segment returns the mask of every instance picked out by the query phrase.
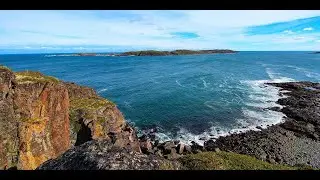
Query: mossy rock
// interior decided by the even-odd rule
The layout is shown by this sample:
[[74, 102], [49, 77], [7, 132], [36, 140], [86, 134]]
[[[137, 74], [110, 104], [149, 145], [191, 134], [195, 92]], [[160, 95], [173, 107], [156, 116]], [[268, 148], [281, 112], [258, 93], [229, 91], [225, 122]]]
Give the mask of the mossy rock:
[[115, 104], [112, 102], [102, 98], [95, 97], [93, 98], [75, 98], [71, 99], [70, 103], [71, 107], [71, 109], [82, 109], [95, 110], [104, 107], [112, 108], [115, 107]]
[[162, 162], [159, 167], [159, 170], [175, 170], [175, 165], [174, 167], [173, 162], [165, 160], [165, 161]]
[[36, 123], [42, 121], [42, 119], [38, 118], [26, 118], [22, 117], [21, 119], [20, 117], [20, 121], [28, 123]]
[[13, 71], [11, 69], [6, 66], [0, 64], [0, 69], [8, 70], [9, 71]]
[[253, 157], [230, 152], [226, 152], [220, 151], [222, 152], [205, 152], [194, 154], [187, 155], [179, 159], [179, 160], [183, 165], [186, 169], [193, 170], [296, 170], [299, 168], [282, 165], [276, 164], [271, 164], [267, 162], [259, 160]]
[[16, 77], [16, 81], [21, 84], [32, 83], [57, 83], [60, 81], [57, 78], [50, 76], [43, 75], [43, 74], [39, 72], [29, 71], [24, 71], [22, 72], [17, 72], [15, 73]]

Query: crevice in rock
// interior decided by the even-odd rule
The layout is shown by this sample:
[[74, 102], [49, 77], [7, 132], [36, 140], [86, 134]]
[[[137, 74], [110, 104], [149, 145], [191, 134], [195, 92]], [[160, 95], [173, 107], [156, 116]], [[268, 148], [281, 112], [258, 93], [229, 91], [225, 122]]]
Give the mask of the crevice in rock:
[[110, 132], [107, 134], [110, 138], [112, 143], [114, 144], [116, 140], [116, 134], [114, 132]]
[[17, 167], [18, 166], [14, 166], [7, 169], [8, 170], [18, 170]]
[[77, 134], [77, 138], [76, 141], [75, 146], [78, 146], [84, 143], [93, 139], [92, 137], [91, 130], [88, 126], [84, 124], [84, 120], [82, 119], [80, 119], [81, 125], [81, 127]]

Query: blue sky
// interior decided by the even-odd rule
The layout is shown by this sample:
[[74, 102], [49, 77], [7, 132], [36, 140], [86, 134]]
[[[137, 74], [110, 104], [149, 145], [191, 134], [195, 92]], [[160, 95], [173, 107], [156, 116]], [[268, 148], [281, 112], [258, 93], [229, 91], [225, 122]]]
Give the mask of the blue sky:
[[274, 10], [262, 11], [254, 10], [248, 11], [241, 10], [231, 11], [211, 10], [213, 11], [195, 10], [182, 11], [154, 10], [145, 11], [127, 10], [122, 11], [118, 10], [74, 11], [26, 11], [0, 10], [0, 53], [27, 53], [50, 52], [102, 52], [150, 49], [168, 50], [173, 49], [217, 49], [224, 48], [238, 50], [280, 50], [284, 51], [291, 50], [320, 50], [320, 10], [294, 10], [286, 11]]

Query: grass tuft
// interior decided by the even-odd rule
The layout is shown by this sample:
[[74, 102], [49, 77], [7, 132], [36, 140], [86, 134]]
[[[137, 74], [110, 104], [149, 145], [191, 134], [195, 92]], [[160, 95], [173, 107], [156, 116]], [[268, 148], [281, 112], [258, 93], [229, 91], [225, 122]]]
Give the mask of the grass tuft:
[[56, 78], [51, 76], [46, 76], [39, 72], [31, 71], [25, 71], [21, 72], [17, 72], [15, 73], [17, 82], [21, 84], [30, 83], [45, 83], [49, 82], [53, 83], [57, 83], [60, 81]]
[[6, 66], [0, 64], [0, 69], [8, 70], [9, 71], [13, 71], [11, 69]]

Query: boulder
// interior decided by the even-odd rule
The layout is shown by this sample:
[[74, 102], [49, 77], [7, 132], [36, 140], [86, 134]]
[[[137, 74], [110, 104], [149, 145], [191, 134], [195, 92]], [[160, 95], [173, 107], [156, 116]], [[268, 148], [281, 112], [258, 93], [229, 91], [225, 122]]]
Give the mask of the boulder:
[[150, 140], [151, 139], [147, 139], [143, 140], [140, 140], [140, 146], [142, 153], [148, 154], [151, 153], [152, 148], [152, 144]]
[[104, 140], [95, 140], [89, 141], [79, 146], [72, 148], [57, 158], [49, 160], [45, 162], [36, 169], [39, 170], [178, 170], [181, 168], [181, 164], [178, 162], [173, 160], [169, 161], [162, 157], [154, 155], [146, 155], [138, 152], [132, 151], [129, 149], [115, 146], [111, 141], [106, 139]]
[[185, 145], [183, 143], [179, 143], [177, 146], [176, 151], [177, 149], [178, 154], [183, 154], [185, 149]]

